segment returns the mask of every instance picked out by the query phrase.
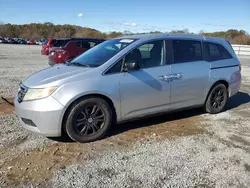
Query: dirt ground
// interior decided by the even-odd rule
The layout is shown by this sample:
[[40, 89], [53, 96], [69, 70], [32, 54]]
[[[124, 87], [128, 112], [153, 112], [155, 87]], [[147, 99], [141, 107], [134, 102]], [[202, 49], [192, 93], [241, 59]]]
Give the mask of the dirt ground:
[[[1, 77], [8, 77], [7, 82], [0, 82], [2, 96], [7, 100], [0, 99], [0, 186], [5, 187], [250, 187], [250, 111], [250, 59], [241, 58], [243, 79], [241, 91], [229, 100], [226, 111], [217, 115], [202, 114], [201, 109], [196, 109], [162, 115], [126, 123], [114, 126], [106, 138], [95, 142], [83, 144], [72, 142], [68, 137], [58, 138], [46, 138], [27, 131], [20, 126], [12, 105], [14, 93], [17, 91], [15, 86], [26, 76], [47, 66], [47, 60], [39, 54], [40, 47], [35, 45], [29, 53], [31, 47], [14, 45], [0, 45], [0, 64], [4, 66], [0, 71], [6, 75]], [[19, 80], [12, 71], [23, 71]], [[26, 61], [31, 56], [37, 62]], [[33, 70], [29, 70], [27, 63], [31, 66]], [[8, 54], [11, 48], [14, 54]], [[14, 67], [9, 67], [10, 61]]]
[[14, 112], [14, 107], [10, 104], [4, 101], [4, 102], [1, 103], [0, 101], [0, 115], [12, 113]]

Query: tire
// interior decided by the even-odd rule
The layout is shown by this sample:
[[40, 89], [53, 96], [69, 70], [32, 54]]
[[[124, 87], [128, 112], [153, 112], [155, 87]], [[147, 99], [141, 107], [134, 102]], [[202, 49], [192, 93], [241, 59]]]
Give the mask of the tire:
[[90, 98], [86, 98], [74, 104], [69, 111], [65, 124], [65, 128], [66, 132], [71, 139], [78, 142], [91, 142], [103, 138], [108, 131], [111, 126], [112, 122], [112, 111], [108, 103], [104, 99], [96, 97], [92, 97]]
[[212, 88], [207, 98], [206, 102], [204, 106], [204, 108], [206, 112], [211, 114], [215, 114], [219, 113], [223, 111], [226, 105], [228, 98], [228, 91], [225, 85], [220, 83], [218, 83]]

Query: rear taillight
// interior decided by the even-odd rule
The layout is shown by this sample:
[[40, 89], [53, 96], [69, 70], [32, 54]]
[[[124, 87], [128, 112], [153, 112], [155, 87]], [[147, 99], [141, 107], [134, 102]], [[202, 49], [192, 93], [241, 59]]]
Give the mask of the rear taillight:
[[58, 58], [62, 58], [62, 54], [58, 54], [57, 57]]

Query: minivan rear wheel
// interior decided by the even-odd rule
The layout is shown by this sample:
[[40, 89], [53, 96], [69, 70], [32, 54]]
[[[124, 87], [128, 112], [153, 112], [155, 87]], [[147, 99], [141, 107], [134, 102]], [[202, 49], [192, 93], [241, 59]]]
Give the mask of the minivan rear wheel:
[[228, 98], [228, 91], [225, 85], [220, 83], [216, 85], [211, 89], [211, 90], [209, 94], [204, 107], [206, 112], [211, 114], [215, 114], [219, 113], [223, 111], [226, 105]]
[[100, 139], [105, 136], [105, 135], [111, 126], [112, 120], [112, 111], [109, 105], [104, 99], [95, 97], [91, 97], [93, 98], [87, 98], [73, 105], [69, 112], [69, 113], [66, 119], [65, 128], [66, 132], [71, 139], [75, 141], [82, 142], [89, 142], [94, 141]]

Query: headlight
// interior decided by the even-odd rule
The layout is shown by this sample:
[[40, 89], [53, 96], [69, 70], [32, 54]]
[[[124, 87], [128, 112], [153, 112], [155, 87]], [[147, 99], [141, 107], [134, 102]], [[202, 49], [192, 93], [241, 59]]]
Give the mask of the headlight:
[[26, 93], [23, 99], [23, 101], [32, 100], [44, 98], [48, 96], [54, 92], [56, 88], [57, 87], [48, 87], [50, 88], [37, 89], [29, 88]]

